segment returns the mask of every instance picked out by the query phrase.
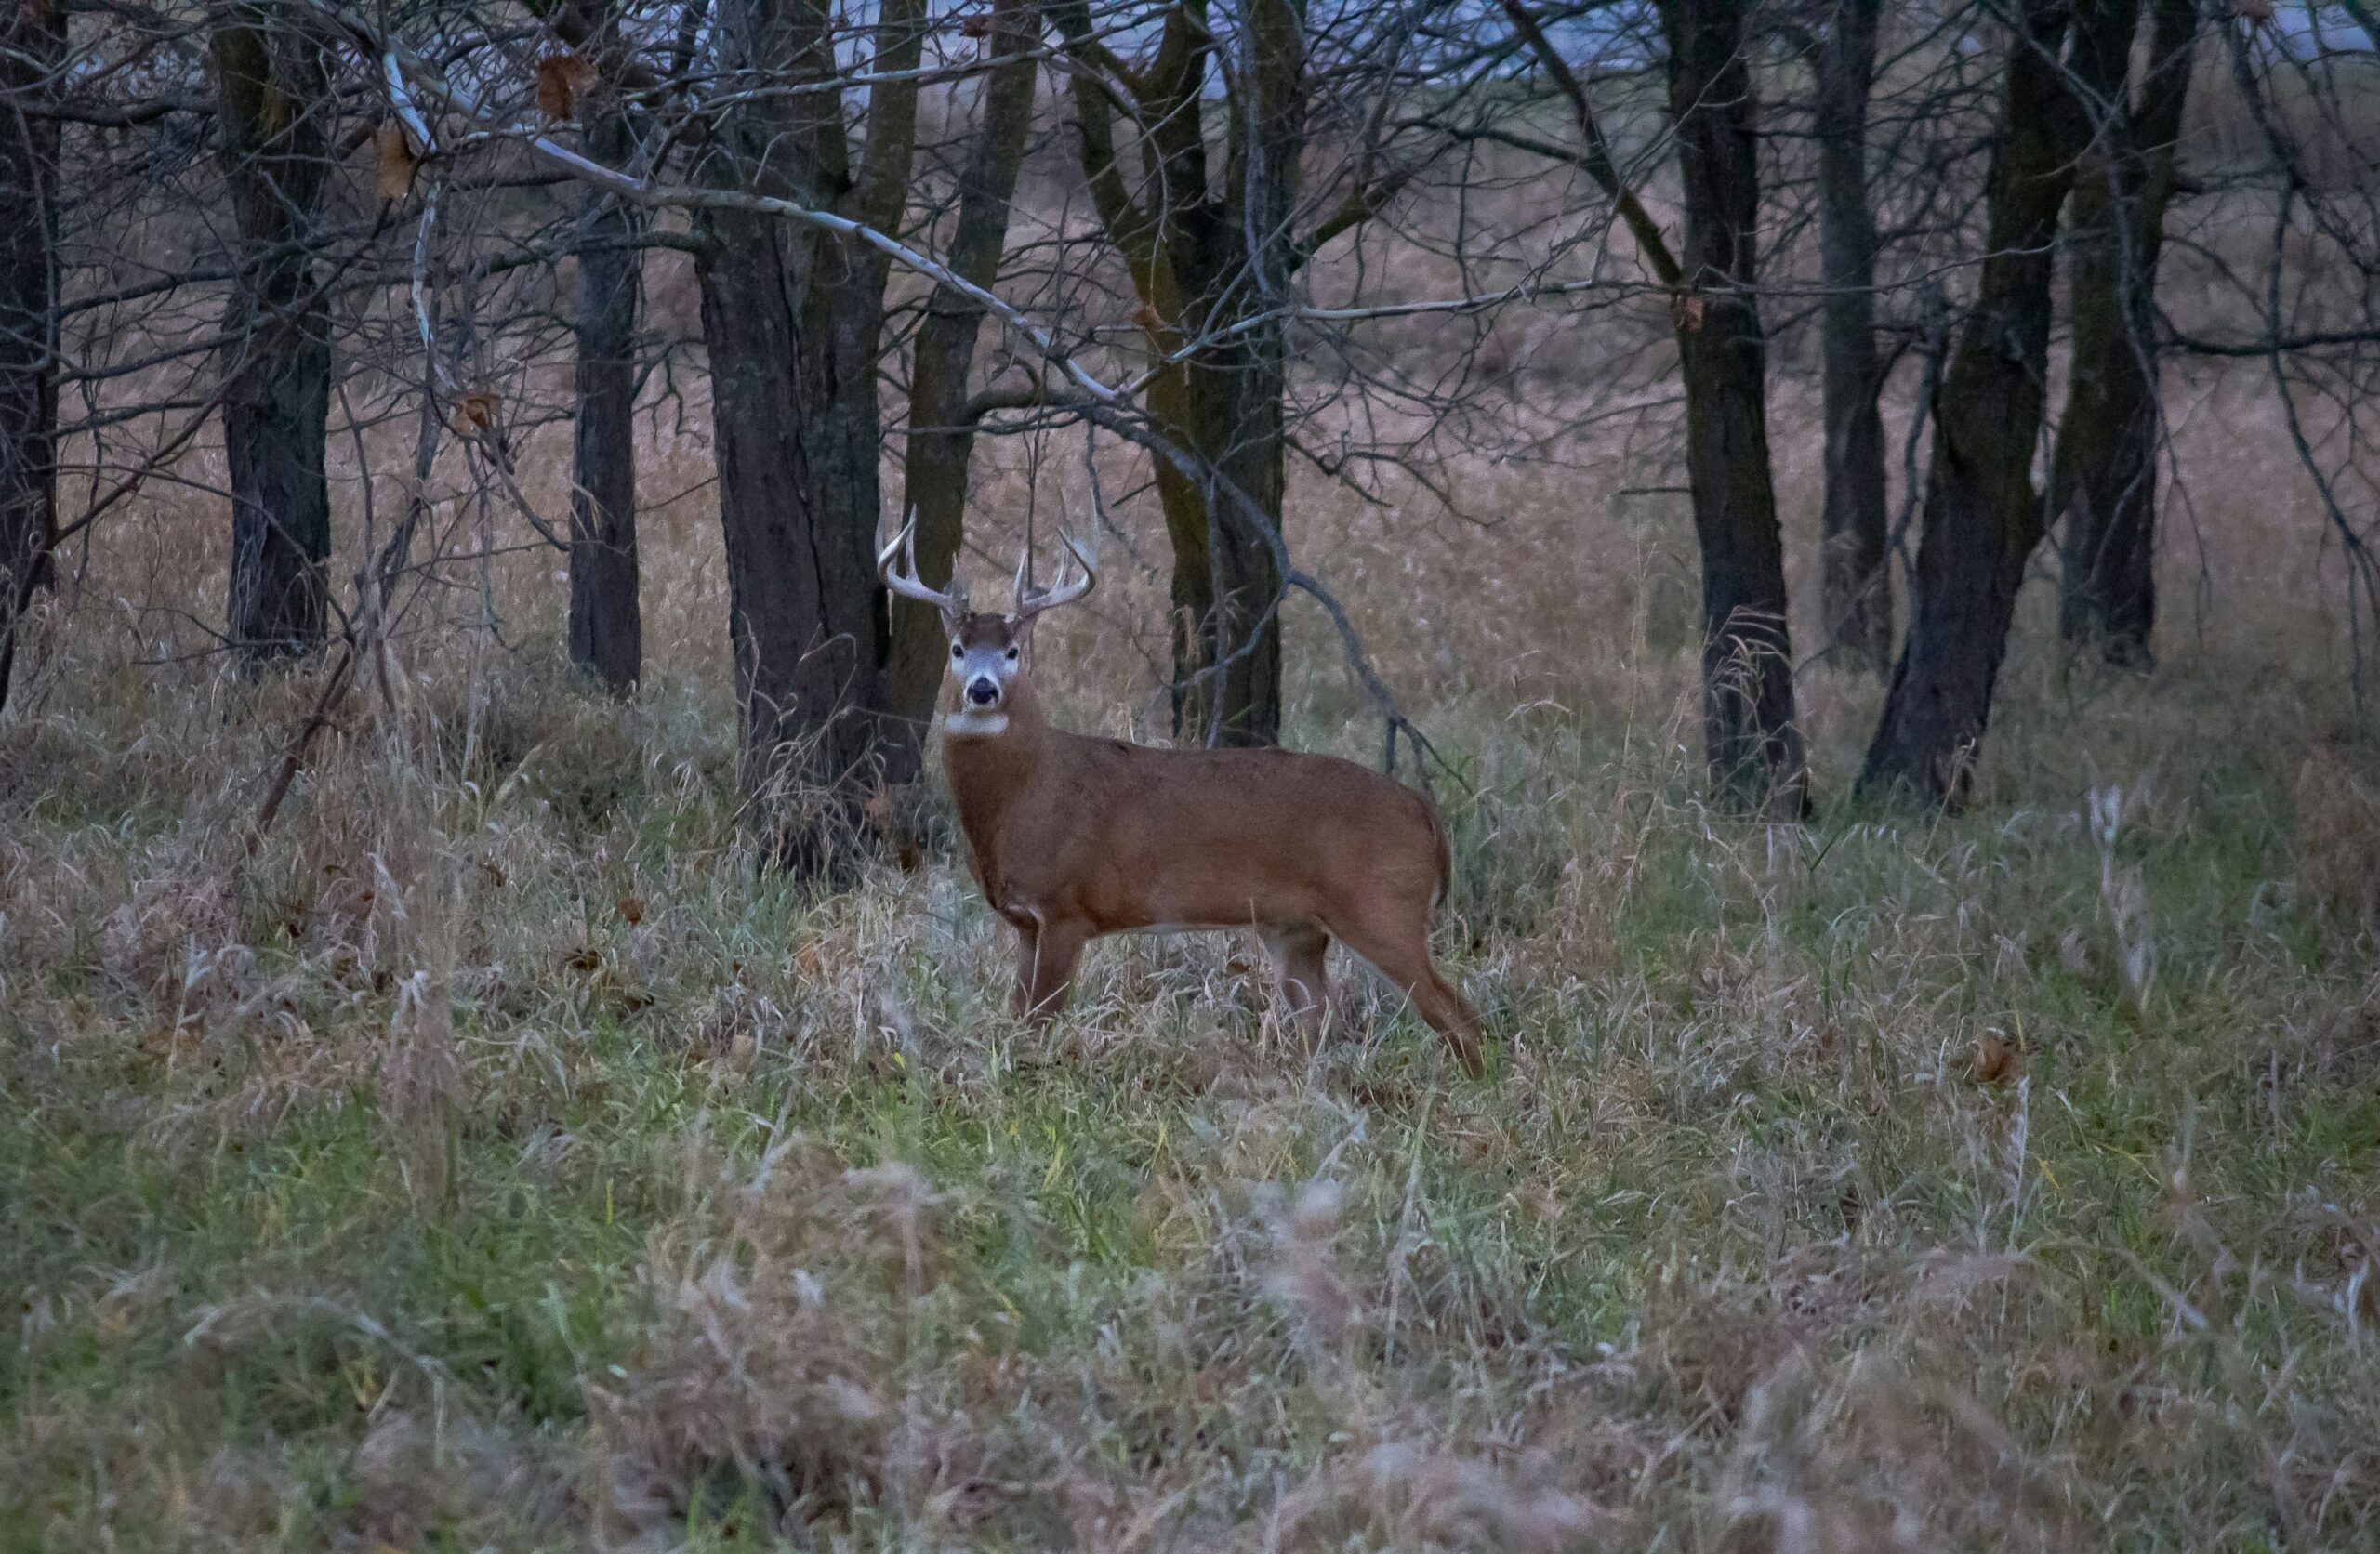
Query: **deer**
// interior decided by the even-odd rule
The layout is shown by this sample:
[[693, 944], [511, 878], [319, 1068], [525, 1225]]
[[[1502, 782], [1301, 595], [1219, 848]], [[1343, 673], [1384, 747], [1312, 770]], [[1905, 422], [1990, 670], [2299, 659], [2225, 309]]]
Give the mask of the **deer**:
[[947, 678], [956, 693], [943, 721], [940, 752], [975, 881], [993, 910], [1018, 936], [1013, 1009], [1038, 1029], [1064, 1008], [1080, 956], [1091, 939], [1129, 932], [1254, 928], [1269, 954], [1280, 999], [1313, 1044], [1324, 1037], [1329, 1006], [1328, 951], [1335, 940], [1405, 996], [1473, 1078], [1483, 1073], [1480, 1017], [1433, 963], [1428, 942], [1433, 914], [1450, 884], [1451, 858], [1445, 823], [1429, 800], [1392, 778], [1339, 757], [1272, 748], [1166, 748], [1069, 732], [1048, 722], [1025, 665], [1035, 623], [1045, 613], [1085, 598], [1097, 581], [1091, 560], [1069, 533], [1060, 536], [1081, 575], [1045, 590], [1028, 587], [1020, 564], [1014, 606], [1007, 614], [972, 611], [962, 582], [938, 592], [917, 578], [914, 519], [879, 553], [878, 573], [890, 592], [936, 609], [948, 641]]

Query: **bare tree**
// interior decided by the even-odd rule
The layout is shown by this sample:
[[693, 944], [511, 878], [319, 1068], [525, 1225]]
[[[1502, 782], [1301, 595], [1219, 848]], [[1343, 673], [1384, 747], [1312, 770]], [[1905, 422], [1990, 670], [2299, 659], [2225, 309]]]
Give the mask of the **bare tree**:
[[[773, 852], [799, 871], [832, 870], [882, 742], [882, 673], [891, 651], [887, 606], [873, 566], [879, 497], [879, 380], [889, 257], [819, 227], [721, 204], [697, 215], [698, 263], [731, 599], [730, 629], [743, 722], [748, 802]], [[878, 17], [864, 138], [856, 147], [843, 119], [834, 11], [826, 0], [721, 0], [714, 14], [720, 88], [711, 98], [700, 170], [707, 186], [841, 212], [880, 232], [896, 229], [906, 202], [915, 133], [922, 26], [919, 0], [889, 0]]]
[[[642, 670], [642, 636], [639, 589], [634, 416], [639, 379], [635, 333], [643, 256], [636, 241], [645, 223], [643, 211], [612, 191], [590, 186], [582, 191], [577, 231], [577, 293], [568, 635], [572, 661], [615, 694], [634, 686]], [[571, 0], [571, 30], [578, 51], [547, 66], [561, 93], [578, 100], [552, 105], [575, 109], [586, 153], [607, 166], [624, 166], [637, 139], [624, 88], [628, 59], [617, 10], [603, 0]], [[591, 92], [573, 93], [580, 60]]]
[[224, 427], [234, 512], [227, 631], [235, 650], [250, 661], [313, 650], [325, 624], [329, 515], [324, 460], [332, 374], [327, 316], [314, 270], [317, 216], [330, 165], [333, 114], [324, 35], [311, 12], [293, 0], [233, 0], [216, 20], [213, 35], [221, 161], [238, 226], [241, 271], [227, 311]]
[[2073, 336], [2066, 405], [2059, 423], [2050, 482], [2049, 520], [2065, 520], [2061, 627], [2069, 642], [2095, 647], [2112, 664], [2147, 665], [2156, 610], [2155, 555], [2159, 412], [2155, 285], [2200, 20], [2194, 0], [2149, 0], [2149, 35], [2142, 70], [2133, 71], [2141, 0], [2089, 0], [2079, 8], [2069, 68], [2096, 130], [2069, 207], [2067, 248]]
[[2026, 0], [2008, 41], [2002, 106], [1988, 179], [1985, 251], [1975, 299], [1963, 321], [1934, 412], [1935, 442], [1926, 481], [1910, 626], [1859, 782], [1868, 793], [1900, 791], [1935, 803], [1960, 800], [1967, 792], [2029, 558], [2043, 533], [2043, 506], [2030, 474], [2043, 419], [2045, 375], [2053, 307], [2051, 282], [2055, 237], [2084, 134], [2060, 58], [2073, 13], [2068, 0]]
[[1804, 747], [1796, 723], [1782, 552], [1766, 432], [1766, 345], [1758, 306], [1756, 243], [1760, 204], [1757, 113], [1747, 60], [1747, 7], [1738, 0], [1662, 0], [1663, 62], [1686, 221], [1683, 247], [1673, 255], [1655, 220], [1623, 178], [1582, 83], [1554, 45], [1538, 17], [1517, 0], [1501, 0], [1515, 31], [1567, 99], [1580, 137], [1572, 158], [1612, 200], [1654, 276], [1667, 289], [1684, 386], [1686, 474], [1701, 562], [1704, 753], [1714, 793], [1738, 808], [1797, 817], [1806, 803]]
[[[1167, 7], [1149, 62], [1136, 69], [1098, 39], [1085, 0], [1063, 0], [1052, 11], [1072, 54], [1074, 122], [1083, 173], [1103, 230], [1126, 264], [1140, 306], [1135, 317], [1153, 354], [1147, 402], [1160, 431], [1254, 500], [1271, 534], [1203, 481], [1161, 460], [1156, 474], [1172, 553], [1174, 731], [1224, 744], [1272, 744], [1281, 731], [1281, 656], [1276, 606], [1283, 584], [1278, 541], [1286, 477], [1287, 329], [1280, 314], [1302, 246], [1293, 226], [1308, 111], [1304, 10], [1299, 0], [1247, 0], [1235, 32], [1220, 30], [1203, 0]], [[1137, 138], [1142, 176], [1129, 178], [1118, 151], [1119, 118]], [[1223, 119], [1221, 158], [1210, 144], [1210, 106]], [[1225, 36], [1236, 46], [1231, 57], [1218, 58]]]
[[1715, 788], [1750, 809], [1797, 817], [1805, 804], [1804, 751], [1795, 714], [1782, 555], [1766, 433], [1766, 353], [1756, 293], [1759, 208], [1757, 116], [1746, 59], [1746, 8], [1741, 0], [1665, 0], [1662, 11], [1669, 49], [1667, 73], [1686, 214], [1685, 238], [1674, 312], [1685, 391], [1687, 473], [1702, 561], [1704, 747]]
[[1824, 299], [1821, 323], [1826, 436], [1823, 525], [1822, 608], [1831, 647], [1861, 665], [1884, 674], [1890, 667], [1893, 617], [1889, 583], [1884, 434], [1877, 402], [1884, 374], [1875, 336], [1878, 232], [1869, 185], [1867, 120], [1877, 44], [1880, 0], [1832, 0], [1817, 54], [1816, 123], [1818, 194]]
[[18, 606], [49, 570], [48, 552], [57, 525], [54, 439], [57, 415], [57, 362], [59, 336], [57, 182], [61, 127], [53, 109], [66, 52], [67, 19], [63, 4], [20, 0], [0, 20], [0, 232], [7, 235], [0, 246], [0, 630], [11, 631]]

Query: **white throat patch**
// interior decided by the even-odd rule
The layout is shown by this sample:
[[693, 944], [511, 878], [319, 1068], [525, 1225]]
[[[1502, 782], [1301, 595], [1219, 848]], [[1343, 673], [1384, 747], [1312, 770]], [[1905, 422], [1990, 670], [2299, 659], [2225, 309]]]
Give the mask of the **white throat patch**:
[[946, 716], [945, 726], [945, 735], [966, 737], [987, 737], [1003, 733], [1008, 726], [1008, 715], [1004, 710], [962, 708]]

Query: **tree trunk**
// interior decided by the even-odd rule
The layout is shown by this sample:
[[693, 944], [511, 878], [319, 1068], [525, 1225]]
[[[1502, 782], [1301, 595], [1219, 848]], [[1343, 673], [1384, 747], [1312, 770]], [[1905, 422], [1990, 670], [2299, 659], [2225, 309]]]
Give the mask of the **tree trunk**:
[[1166, 437], [1251, 497], [1263, 523], [1161, 460], [1156, 479], [1173, 555], [1174, 737], [1232, 746], [1276, 744], [1281, 724], [1280, 568], [1286, 443], [1287, 336], [1272, 311], [1284, 302], [1299, 247], [1291, 228], [1309, 102], [1302, 0], [1250, 0], [1221, 99], [1226, 167], [1210, 180], [1208, 68], [1216, 39], [1197, 4], [1170, 9], [1146, 69], [1132, 73], [1149, 191], [1135, 202], [1117, 165], [1105, 66], [1084, 3], [1058, 5], [1053, 15], [1082, 67], [1074, 73], [1075, 121], [1087, 183], [1106, 234], [1124, 258], [1141, 305], [1135, 317], [1161, 362], [1149, 387], [1149, 409]]
[[242, 273], [229, 307], [224, 426], [233, 509], [232, 557], [227, 603], [227, 632], [233, 649], [249, 665], [318, 647], [325, 628], [329, 523], [324, 453], [331, 380], [326, 311], [312, 272], [311, 240], [329, 160], [330, 101], [323, 42], [311, 20], [289, 14], [277, 0], [240, 0], [214, 33], [222, 155], [242, 247]]
[[[1277, 608], [1281, 578], [1273, 550], [1244, 514], [1161, 460], [1155, 472], [1174, 561], [1170, 592], [1173, 655], [1172, 721], [1175, 739], [1229, 746], [1262, 746], [1278, 743], [1281, 718], [1281, 652]], [[1285, 375], [1261, 349], [1200, 351], [1196, 358], [1159, 373], [1150, 390], [1151, 409], [1164, 432], [1248, 494], [1277, 533], [1285, 495], [1285, 431], [1282, 412]]]
[[[637, 390], [635, 327], [641, 270], [641, 251], [633, 245], [643, 224], [634, 207], [590, 186], [586, 190], [579, 224], [574, 465], [571, 519], [569, 647], [572, 662], [613, 693], [626, 693], [641, 675], [641, 646], [633, 414]], [[608, 165], [625, 165], [635, 144], [628, 113], [607, 88], [581, 108], [587, 153]], [[595, 35], [610, 45], [610, 27], [600, 26]]]
[[56, 0], [19, 0], [0, 22], [0, 231], [11, 235], [0, 251], [0, 634], [12, 633], [17, 610], [53, 572], [49, 552], [57, 529], [53, 442], [56, 424], [55, 368], [59, 336], [55, 254], [59, 121], [43, 110], [59, 88], [66, 41], [65, 10]]
[[1910, 629], [1859, 782], [1868, 793], [1905, 792], [1931, 804], [1955, 803], [1966, 796], [2026, 565], [2043, 531], [2043, 507], [2030, 475], [2043, 420], [2044, 373], [2052, 309], [2052, 255], [2059, 211], [2072, 181], [2080, 115], [2063, 80], [2059, 56], [2071, 14], [2066, 0], [2025, 0], [2021, 33], [2010, 42], [2002, 120], [1988, 177], [1986, 254], [1976, 299], [1964, 319], [1938, 398]]
[[1688, 482], [1702, 560], [1704, 744], [1713, 789], [1724, 799], [1757, 813], [1798, 818], [1806, 803], [1804, 749], [1796, 722], [1781, 545], [1773, 493], [1765, 415], [1765, 348], [1754, 296], [1758, 205], [1756, 116], [1746, 63], [1742, 0], [1669, 0], [1662, 8], [1669, 46], [1668, 76], [1686, 211], [1682, 284], [1673, 304], [1686, 396]]
[[[1210, 491], [1187, 491], [1160, 465], [1159, 494], [1175, 486], [1167, 512], [1176, 557], [1173, 596], [1175, 627], [1177, 737], [1194, 733], [1217, 745], [1271, 745], [1279, 741], [1282, 719], [1281, 565], [1286, 493], [1288, 339], [1278, 309], [1289, 304], [1296, 251], [1293, 226], [1308, 108], [1304, 0], [1247, 0], [1236, 72], [1238, 91], [1228, 99], [1223, 199], [1207, 204], [1212, 218], [1179, 228], [1177, 270], [1197, 277], [1197, 310], [1210, 333], [1229, 335], [1197, 353], [1181, 384], [1189, 408], [1183, 429], [1221, 478], [1247, 493], [1270, 533], [1259, 532], [1248, 512]], [[1194, 528], [1189, 507], [1194, 500], [1204, 523]]]
[[2140, 0], [2094, 0], [2078, 13], [2072, 69], [2109, 119], [2080, 175], [2069, 217], [2068, 252], [2073, 336], [2067, 406], [2059, 426], [2051, 478], [2050, 520], [2065, 520], [2060, 630], [2069, 645], [2096, 648], [2109, 664], [2148, 667], [2155, 616], [2156, 452], [2161, 420], [2156, 376], [2154, 285], [2199, 20], [2191, 0], [2154, 0], [2148, 71], [2135, 98], [2129, 73]]
[[1892, 610], [1886, 559], [1888, 542], [1884, 438], [1877, 403], [1883, 377], [1874, 340], [1874, 293], [1877, 237], [1866, 171], [1866, 127], [1881, 0], [1836, 0], [1818, 61], [1817, 105], [1818, 175], [1824, 299], [1822, 327], [1825, 428], [1822, 606], [1832, 649], [1881, 675], [1890, 668]]
[[[726, 552], [747, 817], [772, 859], [800, 874], [842, 878], [850, 866], [860, 803], [879, 774], [882, 679], [891, 644], [886, 601], [873, 565], [879, 513], [877, 367], [884, 313], [885, 260], [874, 251], [815, 228], [757, 213], [713, 207], [699, 214], [697, 273], [711, 378], [721, 515]], [[876, 55], [875, 70], [912, 75], [871, 98], [867, 165], [854, 178], [839, 97], [826, 92], [743, 93], [718, 118], [702, 172], [714, 184], [836, 208], [883, 228], [898, 221], [915, 130], [916, 2], [884, 6], [880, 31], [902, 38]], [[774, 84], [825, 84], [836, 75], [832, 14], [823, 0], [724, 0], [717, 13], [722, 69]]]
[[[984, 312], [982, 307], [950, 285], [936, 285], [914, 346], [905, 486], [915, 521], [919, 575], [935, 589], [948, 586], [960, 547], [974, 429], [968, 386]], [[994, 0], [990, 46], [998, 59], [985, 88], [984, 125], [961, 176], [948, 264], [955, 273], [981, 287], [996, 280], [1004, 251], [1012, 200], [1029, 131], [1038, 64], [1028, 54], [1038, 34], [1037, 0]], [[891, 653], [884, 676], [886, 778], [896, 783], [914, 781], [922, 765], [923, 739], [944, 674], [947, 643], [936, 611], [912, 600], [896, 599], [891, 604]]]

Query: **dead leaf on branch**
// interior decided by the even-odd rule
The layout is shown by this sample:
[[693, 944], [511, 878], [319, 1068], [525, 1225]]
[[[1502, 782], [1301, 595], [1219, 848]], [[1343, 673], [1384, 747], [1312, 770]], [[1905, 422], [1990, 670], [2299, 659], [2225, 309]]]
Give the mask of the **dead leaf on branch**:
[[422, 158], [403, 125], [393, 121], [378, 125], [374, 134], [377, 154], [377, 191], [379, 200], [390, 203], [402, 202], [410, 196]]
[[540, 112], [550, 121], [567, 121], [575, 119], [578, 100], [596, 85], [597, 72], [592, 63], [578, 54], [566, 52], [544, 55], [536, 64], [536, 99]]
[[459, 437], [469, 437], [492, 428], [496, 423], [501, 404], [500, 396], [491, 390], [474, 389], [457, 395], [450, 423], [451, 429]]

